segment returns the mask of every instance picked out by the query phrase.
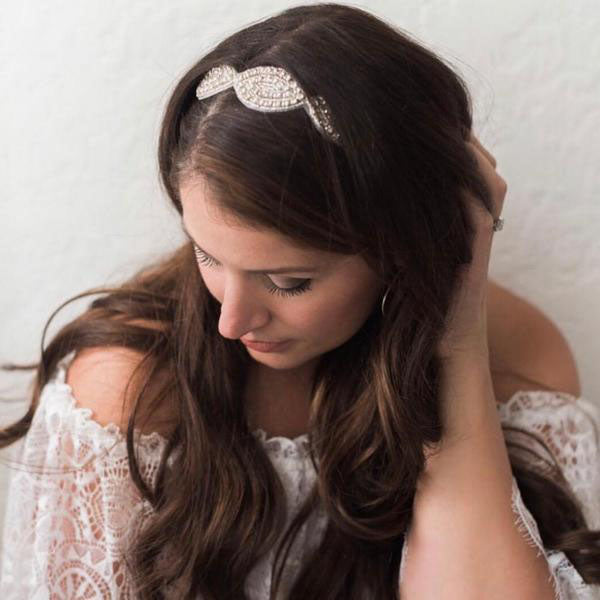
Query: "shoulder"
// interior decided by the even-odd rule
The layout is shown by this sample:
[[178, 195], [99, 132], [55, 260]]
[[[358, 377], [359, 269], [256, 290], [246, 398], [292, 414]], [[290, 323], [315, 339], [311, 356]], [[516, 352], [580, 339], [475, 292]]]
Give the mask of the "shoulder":
[[488, 287], [488, 335], [490, 354], [490, 364], [497, 402], [506, 402], [516, 391], [542, 389], [563, 392], [577, 397], [581, 395], [580, 381], [575, 358], [566, 337], [557, 325], [541, 310], [532, 303], [491, 280]]
[[[91, 409], [95, 421], [104, 426], [114, 422], [124, 433], [134, 407], [134, 403], [148, 367], [142, 364], [144, 355], [132, 349], [119, 346], [98, 346], [84, 349], [78, 352], [68, 366], [65, 381], [70, 387], [77, 406]], [[155, 431], [167, 436], [174, 425], [174, 411], [165, 401], [152, 408], [141, 406], [136, 417], [136, 426], [144, 433]], [[169, 375], [164, 372], [156, 376], [163, 382]]]

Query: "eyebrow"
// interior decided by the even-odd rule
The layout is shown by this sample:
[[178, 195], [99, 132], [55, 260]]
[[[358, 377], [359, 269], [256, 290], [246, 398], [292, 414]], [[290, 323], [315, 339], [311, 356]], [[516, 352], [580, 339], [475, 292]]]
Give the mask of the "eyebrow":
[[[263, 270], [246, 270], [247, 273], [266, 274], [287, 273], [291, 272], [312, 273], [316, 273], [320, 270], [318, 267], [308, 266], [286, 266], [284, 267], [280, 267]], [[192, 237], [188, 231], [184, 223], [182, 221], [182, 228], [185, 235], [201, 252], [214, 261], [219, 262], [218, 260], [203, 250]]]

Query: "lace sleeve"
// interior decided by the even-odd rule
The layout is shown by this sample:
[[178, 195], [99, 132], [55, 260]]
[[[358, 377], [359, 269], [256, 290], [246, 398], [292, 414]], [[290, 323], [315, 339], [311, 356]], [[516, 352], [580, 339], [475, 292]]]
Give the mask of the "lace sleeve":
[[[595, 405], [583, 398], [576, 398], [568, 394], [543, 391], [518, 392], [505, 404], [498, 405], [501, 420], [535, 432], [546, 442], [558, 462], [565, 477], [582, 503], [582, 509], [591, 529], [600, 528], [600, 483], [598, 429], [600, 425], [600, 411]], [[536, 521], [523, 502], [516, 480], [513, 476], [512, 508], [515, 514], [515, 524], [531, 546], [537, 547], [538, 556], [543, 554], [548, 563], [557, 600], [600, 600], [600, 586], [586, 584], [580, 575], [563, 552], [544, 548]], [[526, 445], [529, 439], [521, 436], [520, 441]]]
[[[60, 363], [56, 375], [44, 386], [29, 432], [21, 441], [11, 465], [11, 475], [5, 515], [0, 572], [0, 597], [5, 600], [61, 598], [128, 599], [133, 596], [122, 554], [125, 541], [140, 528], [152, 512], [151, 506], [141, 496], [130, 478], [124, 436], [116, 425], [102, 426], [92, 419], [92, 410], [76, 406], [70, 386], [65, 383], [65, 366], [72, 353]], [[136, 445], [142, 476], [153, 486], [162, 450], [167, 442], [157, 432], [147, 435], [136, 432]]]
[[[591, 529], [600, 529], [600, 446], [597, 432], [600, 427], [600, 408], [584, 398], [576, 398], [568, 394], [543, 391], [526, 391], [515, 394], [508, 402], [497, 405], [501, 421], [537, 433], [545, 442], [558, 462], [566, 479], [581, 502], [584, 515]], [[554, 587], [556, 600], [600, 600], [600, 586], [586, 584], [563, 551], [545, 550], [535, 519], [523, 502], [517, 481], [513, 475], [512, 482], [512, 507], [515, 518], [515, 525], [531, 546], [536, 547], [538, 556], [543, 555], [548, 562], [551, 580]], [[399, 579], [402, 580], [403, 567], [410, 552], [405, 542], [402, 554]], [[531, 443], [531, 438], [520, 435], [519, 442], [526, 446]], [[535, 451], [540, 452], [541, 448], [537, 444]]]

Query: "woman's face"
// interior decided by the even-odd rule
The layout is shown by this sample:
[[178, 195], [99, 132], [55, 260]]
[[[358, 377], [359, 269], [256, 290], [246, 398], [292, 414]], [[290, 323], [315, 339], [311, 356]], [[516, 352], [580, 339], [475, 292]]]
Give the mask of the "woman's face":
[[208, 191], [200, 178], [182, 185], [180, 190], [183, 209], [183, 226], [194, 243], [199, 270], [209, 292], [222, 306], [217, 330], [226, 338], [248, 341], [288, 342], [279, 349], [267, 352], [247, 347], [249, 354], [258, 362], [276, 369], [289, 369], [298, 367], [345, 342], [361, 327], [384, 291], [375, 273], [358, 254], [350, 256], [298, 248], [287, 238], [268, 230], [257, 231], [229, 222], [208, 199]]

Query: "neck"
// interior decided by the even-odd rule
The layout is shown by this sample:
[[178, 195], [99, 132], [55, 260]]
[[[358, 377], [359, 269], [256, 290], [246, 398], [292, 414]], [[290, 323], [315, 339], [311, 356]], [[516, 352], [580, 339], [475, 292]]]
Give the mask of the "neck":
[[313, 378], [316, 362], [293, 369], [287, 370], [276, 370], [257, 363], [249, 369], [245, 390], [249, 427], [252, 430], [260, 428], [266, 431], [269, 436], [283, 436], [292, 438], [307, 432]]

